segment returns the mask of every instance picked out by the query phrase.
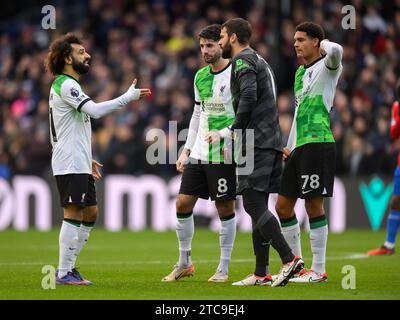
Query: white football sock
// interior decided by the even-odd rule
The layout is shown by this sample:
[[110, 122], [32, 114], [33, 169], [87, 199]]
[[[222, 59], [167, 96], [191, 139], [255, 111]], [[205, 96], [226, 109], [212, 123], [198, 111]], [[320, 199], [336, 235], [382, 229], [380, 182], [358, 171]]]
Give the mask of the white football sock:
[[81, 224], [79, 231], [77, 246], [75, 251], [72, 263], [72, 269], [76, 267], [76, 261], [82, 249], [88, 240], [90, 233], [93, 228], [94, 227], [86, 226], [83, 224]]
[[312, 267], [311, 269], [318, 273], [325, 273], [326, 251], [327, 242], [328, 234], [328, 225], [326, 224], [322, 226], [313, 229], [310, 223], [311, 230], [310, 228], [310, 240], [313, 257]]
[[72, 264], [74, 256], [78, 241], [80, 227], [74, 225], [66, 221], [63, 221], [59, 236], [59, 264], [58, 268], [59, 272], [59, 278], [63, 277], [72, 270]]
[[301, 245], [300, 226], [297, 220], [296, 219], [296, 224], [287, 227], [281, 226], [282, 232], [283, 235], [290, 248], [291, 248], [294, 255], [302, 257]]
[[394, 249], [395, 245], [396, 244], [386, 241], [385, 240], [384, 245], [385, 247], [389, 249]]
[[179, 243], [179, 261], [178, 263], [179, 267], [184, 268], [188, 267], [191, 263], [191, 243], [194, 233], [194, 224], [193, 213], [189, 217], [185, 218], [177, 218], [176, 231]]
[[236, 234], [236, 219], [234, 214], [232, 217], [227, 220], [221, 220], [221, 227], [219, 237], [220, 247], [221, 251], [220, 258], [220, 262], [217, 269], [223, 272], [228, 273], [228, 268], [231, 255]]

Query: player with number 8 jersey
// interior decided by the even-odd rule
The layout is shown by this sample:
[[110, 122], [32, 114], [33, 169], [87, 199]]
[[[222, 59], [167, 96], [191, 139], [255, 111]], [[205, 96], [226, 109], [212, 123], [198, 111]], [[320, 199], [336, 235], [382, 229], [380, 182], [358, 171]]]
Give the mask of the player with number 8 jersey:
[[171, 272], [161, 280], [167, 282], [176, 281], [184, 277], [188, 277], [194, 275], [194, 266], [191, 260], [191, 243], [194, 231], [193, 209], [199, 198], [214, 200], [221, 221], [220, 238], [220, 262], [214, 275], [210, 277], [209, 282], [226, 282], [228, 278], [228, 266], [236, 233], [236, 223], [234, 209], [234, 203], [236, 192], [236, 185], [235, 166], [233, 162], [231, 138], [223, 139], [210, 145], [207, 138], [208, 134], [225, 128], [232, 124], [235, 118], [230, 87], [231, 63], [228, 59], [221, 58], [221, 49], [218, 44], [221, 26], [215, 24], [206, 27], [199, 33], [199, 42], [202, 55], [204, 60], [208, 65], [197, 72], [194, 81], [194, 95], [195, 101], [193, 114], [190, 122], [187, 140], [184, 148], [176, 164], [178, 171], [183, 173], [179, 193], [176, 200], [177, 218], [176, 230], [179, 243], [179, 260]]

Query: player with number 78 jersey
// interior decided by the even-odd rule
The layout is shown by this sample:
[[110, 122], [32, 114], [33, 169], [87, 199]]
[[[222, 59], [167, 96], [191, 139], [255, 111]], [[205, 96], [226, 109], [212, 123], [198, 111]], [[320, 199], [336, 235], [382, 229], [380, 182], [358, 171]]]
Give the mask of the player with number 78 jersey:
[[313, 257], [312, 267], [308, 271], [303, 269], [301, 273], [289, 281], [296, 282], [326, 282], [327, 278], [325, 267], [328, 227], [323, 205], [323, 198], [332, 196], [333, 191], [335, 167], [335, 141], [330, 126], [330, 113], [333, 103], [337, 83], [343, 68], [341, 63], [343, 50], [339, 44], [326, 40], [322, 27], [312, 22], [304, 22], [297, 26], [294, 38], [294, 47], [298, 57], [303, 58], [306, 63], [298, 68], [295, 75], [294, 88], [296, 104], [295, 114], [287, 145], [284, 151], [285, 166], [282, 177], [282, 181], [276, 206], [276, 210], [279, 216], [283, 234], [295, 255], [301, 256], [300, 227], [294, 212], [294, 207], [298, 198], [305, 199], [305, 208], [309, 217], [310, 231], [310, 240]]

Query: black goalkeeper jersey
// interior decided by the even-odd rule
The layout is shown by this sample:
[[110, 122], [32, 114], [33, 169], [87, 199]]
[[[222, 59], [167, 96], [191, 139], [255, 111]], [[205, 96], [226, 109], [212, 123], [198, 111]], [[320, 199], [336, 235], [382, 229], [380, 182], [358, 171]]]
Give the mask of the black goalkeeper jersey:
[[[232, 59], [231, 89], [233, 100], [233, 106], [236, 116], [235, 122], [231, 126], [231, 130], [242, 129], [242, 148], [246, 149], [245, 129], [254, 129], [254, 147], [264, 149], [273, 149], [278, 151], [282, 151], [282, 139], [278, 116], [276, 87], [273, 73], [268, 63], [254, 50], [250, 48], [246, 48]], [[250, 145], [246, 147], [251, 147], [250, 142], [246, 142]]]

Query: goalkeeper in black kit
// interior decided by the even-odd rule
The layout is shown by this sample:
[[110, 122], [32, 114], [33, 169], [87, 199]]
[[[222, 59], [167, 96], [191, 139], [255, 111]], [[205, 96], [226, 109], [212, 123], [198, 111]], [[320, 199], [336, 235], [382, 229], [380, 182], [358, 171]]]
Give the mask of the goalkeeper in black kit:
[[[206, 138], [211, 143], [230, 136], [237, 137], [237, 130], [241, 132], [239, 157], [244, 154], [243, 159], [239, 158], [237, 171], [238, 177], [237, 194], [242, 194], [244, 210], [251, 216], [253, 229], [252, 235], [254, 252], [256, 257], [256, 265], [254, 273], [244, 279], [232, 284], [239, 286], [259, 285], [284, 286], [292, 276], [303, 268], [304, 264], [300, 257], [295, 256], [281, 233], [279, 222], [268, 209], [269, 194], [279, 192], [282, 169], [282, 143], [276, 101], [276, 87], [273, 73], [267, 62], [255, 51], [249, 45], [251, 34], [251, 26], [245, 19], [236, 18], [228, 21], [223, 24], [219, 43], [222, 49], [222, 57], [232, 59], [231, 89], [233, 98], [233, 105], [236, 116], [235, 122], [229, 127], [219, 131], [211, 131]], [[283, 264], [280, 272], [273, 281], [269, 271], [269, 248], [270, 244], [278, 252]], [[250, 163], [254, 163], [254, 168], [249, 172], [245, 172], [246, 165]]]

